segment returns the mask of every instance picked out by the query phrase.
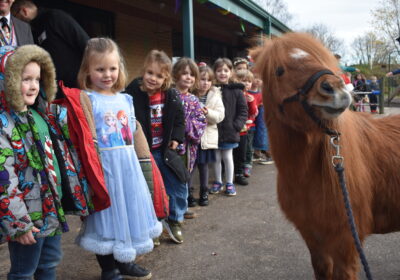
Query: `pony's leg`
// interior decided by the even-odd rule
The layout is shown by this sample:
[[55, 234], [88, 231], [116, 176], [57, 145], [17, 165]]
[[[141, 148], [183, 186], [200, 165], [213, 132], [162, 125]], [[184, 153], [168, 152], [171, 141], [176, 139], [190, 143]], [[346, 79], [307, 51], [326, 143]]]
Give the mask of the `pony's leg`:
[[332, 280], [333, 270], [333, 261], [331, 256], [326, 252], [327, 250], [321, 241], [321, 240], [317, 241], [316, 237], [312, 234], [308, 234], [304, 232], [301, 232], [302, 236], [306, 243], [310, 252], [312, 265], [314, 271], [315, 279], [318, 280]]
[[311, 259], [315, 277], [316, 280], [332, 280], [333, 270], [333, 261], [331, 257], [316, 250], [312, 250], [309, 248], [310, 249]]
[[333, 273], [333, 280], [357, 280], [358, 278], [359, 263], [358, 262], [358, 254], [352, 242], [344, 242], [340, 245], [339, 245], [333, 257], [334, 262]]

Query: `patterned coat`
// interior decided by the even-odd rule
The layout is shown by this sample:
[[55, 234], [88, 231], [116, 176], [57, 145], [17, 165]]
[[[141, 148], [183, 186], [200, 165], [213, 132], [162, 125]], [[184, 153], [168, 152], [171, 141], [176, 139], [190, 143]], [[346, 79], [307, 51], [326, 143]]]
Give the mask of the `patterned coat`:
[[[18, 48], [7, 60], [5, 74], [5, 82], [6, 90], [1, 96], [0, 119], [0, 242], [11, 240], [27, 232], [34, 226], [41, 231], [34, 235], [38, 237], [52, 236], [68, 229], [64, 213], [69, 213], [84, 216], [88, 215], [91, 204], [88, 194], [88, 186], [75, 152], [70, 142], [66, 123], [67, 117], [65, 108], [49, 104], [54, 98], [56, 92], [55, 77], [55, 70], [49, 54], [37, 46], [29, 45]], [[36, 110], [46, 122], [50, 132], [44, 144], [41, 141], [31, 111], [20, 112], [24, 105], [21, 93], [21, 74], [25, 65], [32, 61], [38, 62], [41, 69], [41, 91], [36, 100]], [[57, 159], [61, 176], [57, 178], [53, 165], [53, 154]]]
[[185, 124], [185, 139], [183, 143], [178, 146], [177, 150], [180, 155], [186, 155], [188, 171], [192, 172], [197, 155], [197, 150], [202, 136], [207, 125], [206, 117], [203, 112], [199, 101], [197, 97], [191, 93], [183, 94], [180, 93], [180, 97], [183, 103], [184, 110]]

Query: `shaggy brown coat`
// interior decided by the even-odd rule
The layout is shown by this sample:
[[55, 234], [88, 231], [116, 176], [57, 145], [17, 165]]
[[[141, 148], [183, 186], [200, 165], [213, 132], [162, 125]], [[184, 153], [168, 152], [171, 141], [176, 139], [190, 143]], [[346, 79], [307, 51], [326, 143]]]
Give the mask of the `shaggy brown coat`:
[[[292, 33], [270, 40], [266, 40], [264, 45], [253, 50], [251, 54], [256, 60], [256, 69], [264, 80], [263, 99], [266, 110], [265, 118], [268, 129], [272, 153], [278, 172], [278, 196], [280, 205], [286, 216], [297, 228], [308, 246], [316, 279], [333, 279], [337, 280], [358, 279], [358, 257], [347, 220], [341, 190], [332, 163], [334, 151], [329, 142], [329, 138], [306, 113], [299, 102], [285, 103], [283, 113], [279, 108], [285, 98], [292, 96], [303, 86], [311, 75], [320, 70], [327, 69], [337, 73], [338, 67], [333, 55], [314, 39], [307, 35]], [[345, 168], [347, 185], [359, 234], [362, 241], [371, 233], [386, 233], [400, 230], [400, 143], [400, 115], [374, 119], [370, 115], [346, 110], [335, 119], [325, 119], [321, 109], [313, 106], [316, 115], [320, 117], [328, 127], [338, 130], [342, 134], [340, 142]], [[344, 85], [338, 75], [325, 75], [317, 80], [307, 97], [307, 102], [328, 102], [330, 97], [320, 94], [322, 82], [329, 82], [334, 92], [344, 89]], [[301, 60], [299, 50], [304, 51], [307, 55]]]

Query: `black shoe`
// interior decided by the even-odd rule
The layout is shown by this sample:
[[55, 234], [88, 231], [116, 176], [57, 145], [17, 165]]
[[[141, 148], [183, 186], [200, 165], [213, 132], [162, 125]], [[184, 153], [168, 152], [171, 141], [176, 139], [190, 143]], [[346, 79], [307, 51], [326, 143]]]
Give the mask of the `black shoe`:
[[204, 191], [206, 192], [203, 192], [200, 194], [199, 203], [200, 206], [208, 206], [209, 204], [208, 195], [208, 191]]
[[190, 194], [188, 198], [188, 207], [195, 207], [197, 204], [196, 200], [193, 196], [193, 195]]
[[107, 271], [102, 271], [101, 276], [101, 280], [123, 280], [123, 277], [121, 275], [119, 270], [117, 269], [113, 269], [115, 270]]
[[133, 262], [129, 263], [123, 263], [117, 262], [117, 266], [119, 269], [121, 275], [124, 276], [124, 279], [138, 279], [142, 280], [151, 279], [152, 275], [151, 272], [144, 268]]
[[248, 180], [242, 175], [236, 175], [235, 178], [235, 183], [242, 185], [248, 185]]

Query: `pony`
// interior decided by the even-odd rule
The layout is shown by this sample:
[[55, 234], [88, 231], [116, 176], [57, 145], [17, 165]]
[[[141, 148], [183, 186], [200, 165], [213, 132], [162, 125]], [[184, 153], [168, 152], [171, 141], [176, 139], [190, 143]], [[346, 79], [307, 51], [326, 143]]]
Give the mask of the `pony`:
[[400, 114], [376, 119], [366, 113], [350, 111], [348, 108], [352, 99], [341, 77], [337, 61], [321, 42], [307, 34], [299, 33], [288, 33], [279, 37], [264, 40], [264, 44], [250, 49], [250, 55], [255, 61], [255, 70], [263, 81], [263, 101], [265, 108], [265, 117], [272, 153], [277, 169], [277, 189], [279, 204], [288, 220], [292, 222], [303, 238], [309, 250], [315, 278], [333, 280], [358, 279], [359, 262], [358, 255], [349, 226], [338, 177], [332, 164], [336, 151], [331, 144], [331, 138], [325, 133], [326, 129], [340, 133], [340, 155], [344, 157], [345, 179], [361, 244], [368, 235], [375, 233], [387, 233], [400, 230]]

